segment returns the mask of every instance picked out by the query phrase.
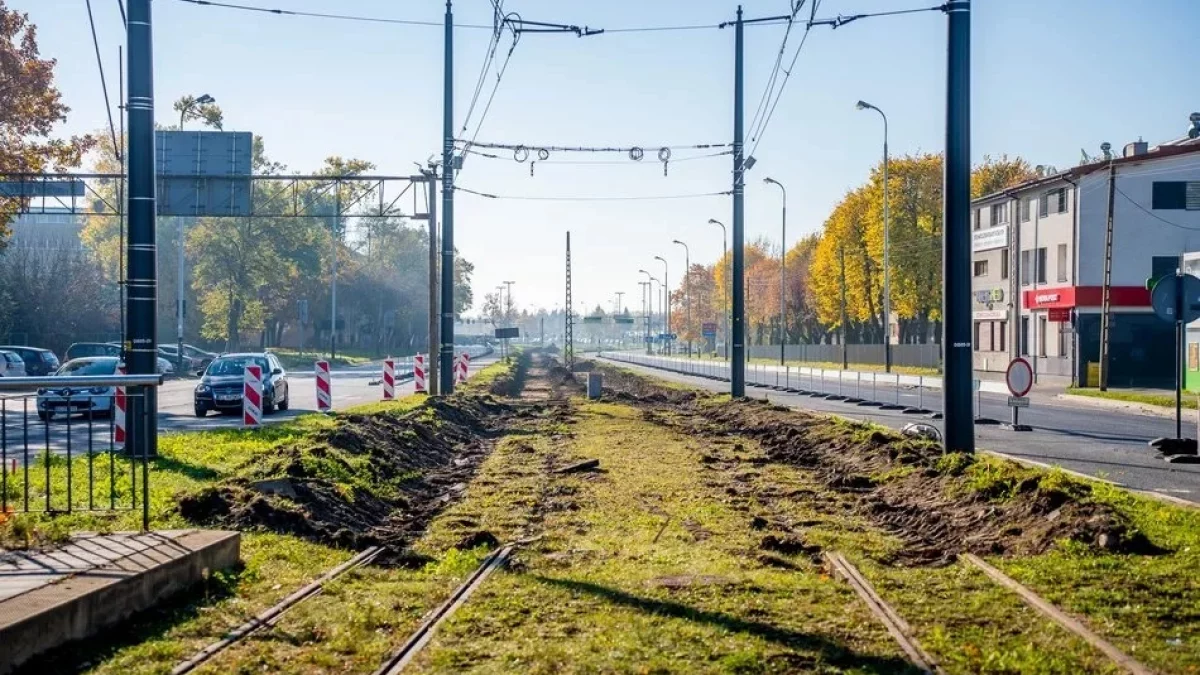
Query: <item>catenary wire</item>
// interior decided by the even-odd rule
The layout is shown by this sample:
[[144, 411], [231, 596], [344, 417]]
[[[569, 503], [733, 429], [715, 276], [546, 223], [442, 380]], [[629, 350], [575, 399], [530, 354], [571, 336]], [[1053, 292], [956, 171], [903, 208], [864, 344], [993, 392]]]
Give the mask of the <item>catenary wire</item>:
[[459, 191], [484, 198], [500, 200], [580, 202], [589, 201], [640, 201], [673, 200], [703, 198], [725, 196], [732, 195], [732, 191], [687, 194], [665, 195], [631, 196], [539, 196], [511, 195], [501, 195], [474, 190], [460, 186], [454, 186], [455, 191]]
[[106, 82], [106, 79], [97, 36], [92, 8], [90, 0], [86, 0], [86, 6], [89, 22], [102, 88], [105, 107], [115, 157], [119, 160], [121, 156], [121, 148], [116, 134]]
[[[290, 16], [361, 22], [432, 27], [441, 27], [445, 24], [440, 21], [432, 21], [412, 20], [360, 15], [339, 14], [279, 9], [209, 0], [176, 0], [180, 2], [195, 5]], [[453, 24], [457, 28], [494, 30], [492, 25], [476, 24]]]

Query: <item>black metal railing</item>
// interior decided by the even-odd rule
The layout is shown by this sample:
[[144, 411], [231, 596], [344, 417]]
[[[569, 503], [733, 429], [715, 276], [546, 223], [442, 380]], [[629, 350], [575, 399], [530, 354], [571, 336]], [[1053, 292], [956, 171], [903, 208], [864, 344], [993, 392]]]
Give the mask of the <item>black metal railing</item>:
[[[141, 511], [143, 529], [149, 528], [150, 458], [127, 451], [122, 436], [131, 431], [147, 433], [152, 406], [129, 404], [146, 398], [148, 392], [162, 383], [161, 375], [100, 376], [0, 378], [0, 513], [40, 513], [55, 515], [84, 511]], [[122, 411], [141, 410], [140, 419]]]

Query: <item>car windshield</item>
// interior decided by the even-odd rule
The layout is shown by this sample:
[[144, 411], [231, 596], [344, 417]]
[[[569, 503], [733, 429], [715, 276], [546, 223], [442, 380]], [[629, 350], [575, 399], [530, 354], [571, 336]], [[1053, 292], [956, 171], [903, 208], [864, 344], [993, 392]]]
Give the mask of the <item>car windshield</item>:
[[71, 361], [64, 365], [57, 371], [56, 375], [84, 376], [85, 375], [114, 375], [117, 364], [117, 359], [103, 359], [101, 360], [83, 360]]
[[221, 376], [244, 375], [244, 368], [248, 365], [257, 365], [261, 367], [264, 374], [268, 373], [269, 369], [265, 358], [261, 357], [243, 356], [245, 357], [234, 357], [217, 359], [210, 364], [206, 374], [210, 376]]
[[73, 358], [79, 358], [91, 356], [106, 356], [111, 355], [117, 349], [108, 345], [81, 345], [77, 344], [72, 346], [69, 351]]

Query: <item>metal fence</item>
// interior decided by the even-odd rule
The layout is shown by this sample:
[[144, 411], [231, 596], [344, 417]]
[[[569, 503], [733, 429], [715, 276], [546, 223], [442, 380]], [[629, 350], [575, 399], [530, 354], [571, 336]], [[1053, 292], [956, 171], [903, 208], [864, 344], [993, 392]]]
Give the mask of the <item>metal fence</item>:
[[[153, 405], [128, 405], [133, 400], [142, 399], [163, 381], [160, 375], [0, 378], [0, 513], [43, 513], [51, 515], [68, 514], [79, 511], [141, 511], [143, 529], [149, 528], [150, 473], [148, 456], [135, 457], [125, 451], [123, 439], [126, 430], [147, 434]], [[142, 410], [140, 417], [124, 416], [125, 410]]]
[[[891, 346], [893, 366], [939, 368], [941, 364], [942, 352], [940, 344], [899, 344]], [[802, 344], [784, 346], [784, 356], [786, 361], [817, 363], [841, 363], [843, 359], [843, 346], [836, 344]], [[884, 344], [847, 344], [845, 348], [847, 362], [853, 364], [881, 365], [885, 363]], [[748, 349], [750, 358], [763, 358], [778, 359], [780, 352], [780, 345], [750, 345]]]

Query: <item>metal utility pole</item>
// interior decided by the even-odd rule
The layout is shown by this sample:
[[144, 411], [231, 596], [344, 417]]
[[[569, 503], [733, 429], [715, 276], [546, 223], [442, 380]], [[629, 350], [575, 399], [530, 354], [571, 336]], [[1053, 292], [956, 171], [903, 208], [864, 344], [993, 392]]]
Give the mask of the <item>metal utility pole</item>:
[[620, 291], [615, 292], [617, 299], [617, 313], [618, 317], [621, 314], [622, 298], [625, 293], [626, 292]]
[[442, 193], [443, 204], [442, 213], [442, 266], [440, 352], [440, 390], [443, 395], [449, 395], [454, 389], [453, 351], [454, 347], [454, 189], [455, 160], [454, 155], [453, 102], [453, 23], [452, 0], [447, 0], [444, 23], [444, 70], [443, 89], [444, 101], [443, 122]]
[[944, 5], [948, 18], [946, 130], [943, 220], [944, 338], [944, 447], [947, 452], [974, 452], [974, 415], [972, 398], [973, 380], [971, 321], [970, 136], [970, 0], [951, 0]]
[[[152, 25], [151, 0], [131, 0], [128, 4], [127, 40], [129, 47], [126, 67], [129, 75], [129, 97], [126, 105], [129, 122], [128, 154], [129, 160], [129, 235], [127, 245], [127, 340], [123, 346], [128, 374], [154, 374], [157, 370], [157, 293], [155, 148]], [[144, 387], [141, 396], [130, 396], [128, 404], [129, 419], [126, 451], [132, 455], [145, 457], [156, 455], [157, 426], [157, 395], [155, 387]]]
[[780, 296], [780, 311], [779, 315], [780, 329], [780, 365], [785, 365], [786, 325], [786, 255], [787, 251], [786, 240], [786, 214], [787, 210], [786, 189], [781, 183], [771, 177], [765, 177], [764, 183], [777, 185], [781, 190], [783, 198], [782, 215], [781, 244]]
[[439, 391], [438, 360], [432, 356], [439, 343], [439, 315], [438, 278], [439, 267], [438, 260], [437, 191], [436, 164], [431, 163], [428, 172], [423, 172], [426, 177], [428, 190], [429, 276], [429, 331], [428, 346], [429, 356], [426, 366], [428, 371], [426, 385], [430, 395], [437, 395]]
[[647, 304], [647, 300], [649, 292], [650, 282], [638, 282], [642, 292], [642, 306], [644, 337], [647, 353], [649, 354], [651, 350], [650, 345], [650, 316]]
[[[727, 281], [723, 286], [722, 290], [723, 296], [722, 332], [724, 341], [724, 355], [727, 361], [729, 358], [729, 324], [728, 320], [729, 312], [729, 285]], [[723, 255], [722, 260], [728, 257], [728, 239], [725, 225], [718, 220], [710, 218], [708, 222], [720, 226], [722, 230]]]
[[855, 105], [859, 110], [870, 109], [879, 113], [883, 119], [884, 131], [883, 156], [883, 257], [884, 277], [883, 282], [884, 342], [885, 372], [891, 372], [892, 358], [890, 326], [891, 303], [890, 284], [890, 228], [889, 173], [888, 120], [886, 114], [878, 107], [861, 100]]
[[690, 279], [691, 275], [690, 260], [690, 250], [687, 244], [679, 240], [674, 240], [673, 243], [683, 246], [685, 250], [685, 317], [686, 329], [688, 333], [688, 357], [691, 358], [692, 354], [692, 341], [691, 332], [693, 328], [691, 321], [690, 306]]
[[643, 269], [638, 272], [647, 275], [647, 281], [639, 283], [645, 283], [647, 287], [647, 304], [648, 312], [646, 313], [647, 341], [646, 346], [648, 355], [653, 353], [652, 343], [651, 334], [653, 323], [652, 319], [653, 311], [653, 304], [654, 294], [652, 282], [657, 280], [647, 271]]
[[1111, 297], [1112, 250], [1114, 225], [1114, 211], [1116, 168], [1114, 164], [1110, 163], [1108, 191], [1104, 267], [1102, 291], [1102, 300], [1099, 371], [1099, 391], [1107, 391], [1110, 371]]
[[565, 337], [564, 358], [566, 367], [573, 372], [574, 362], [573, 320], [572, 281], [570, 235], [568, 230], [566, 236], [566, 269], [565, 298]]
[[745, 395], [745, 319], [744, 308], [745, 300], [744, 277], [744, 122], [743, 100], [744, 96], [744, 34], [743, 9], [738, 5], [735, 34], [734, 128], [733, 133], [733, 300], [732, 353], [730, 365], [731, 397], [742, 399]]
[[330, 358], [331, 362], [336, 356], [337, 336], [337, 288], [338, 266], [338, 245], [341, 237], [340, 233], [342, 212], [341, 207], [341, 188], [340, 181], [335, 181], [335, 216], [331, 234], [332, 247], [331, 278], [331, 339]]
[[672, 332], [670, 317], [671, 313], [670, 300], [669, 275], [669, 269], [667, 261], [662, 256], [655, 256], [655, 259], [663, 263], [664, 267], [664, 279], [663, 283], [664, 295], [664, 331], [668, 336], [665, 341], [664, 349], [668, 354], [672, 352], [673, 341], [670, 336]]

